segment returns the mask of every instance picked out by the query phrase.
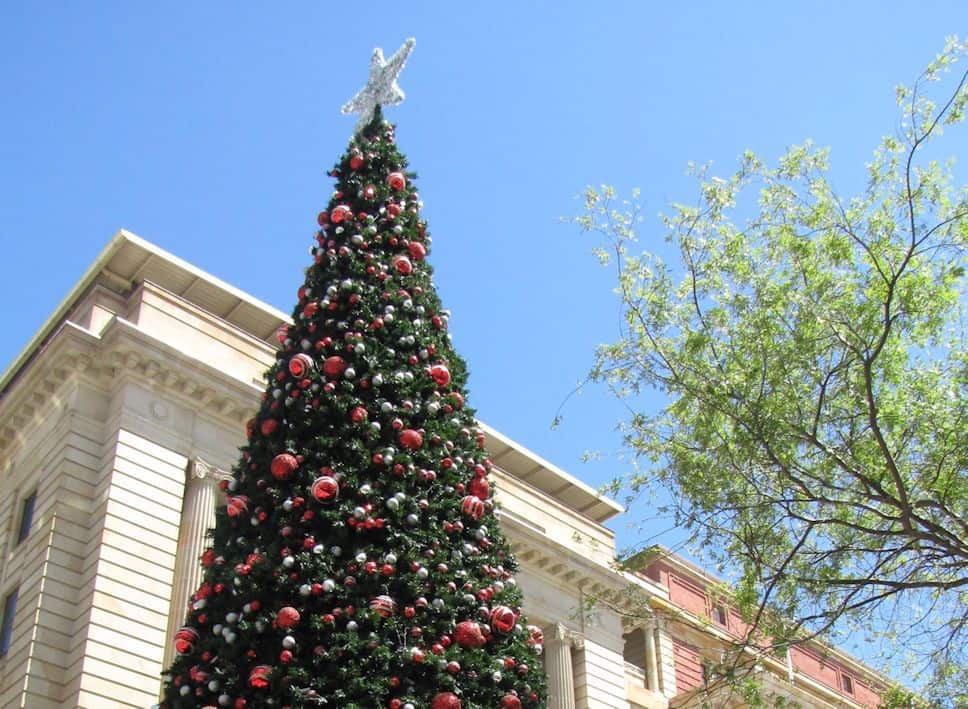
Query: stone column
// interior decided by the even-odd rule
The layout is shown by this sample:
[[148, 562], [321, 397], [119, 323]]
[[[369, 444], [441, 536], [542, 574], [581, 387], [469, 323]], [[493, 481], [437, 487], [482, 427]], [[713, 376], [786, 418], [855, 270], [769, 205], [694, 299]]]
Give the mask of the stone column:
[[172, 638], [183, 623], [187, 614], [188, 600], [201, 583], [202, 569], [199, 559], [206, 546], [206, 533], [215, 524], [215, 506], [219, 495], [218, 486], [219, 480], [228, 477], [228, 474], [196, 457], [190, 462], [186, 472], [186, 480], [175, 563], [168, 626], [163, 664], [166, 669], [174, 657]]
[[656, 636], [655, 620], [648, 622], [642, 629], [644, 636], [646, 667], [646, 688], [653, 692], [660, 692], [658, 678], [658, 665], [656, 655]]
[[552, 630], [551, 637], [545, 637], [546, 668], [549, 684], [549, 709], [575, 709], [576, 705], [572, 653], [572, 647], [582, 648], [583, 640], [580, 635], [560, 624], [556, 624]]

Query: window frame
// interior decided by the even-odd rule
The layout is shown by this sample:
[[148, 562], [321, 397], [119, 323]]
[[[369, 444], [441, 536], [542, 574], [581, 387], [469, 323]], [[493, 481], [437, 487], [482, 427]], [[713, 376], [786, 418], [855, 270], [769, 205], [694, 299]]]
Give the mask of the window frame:
[[845, 694], [853, 695], [855, 683], [853, 677], [846, 673], [840, 672], [840, 683], [841, 689]]
[[20, 513], [15, 546], [20, 545], [30, 534], [33, 523], [34, 514], [36, 509], [37, 494], [37, 490], [35, 489], [21, 500]]
[[0, 611], [0, 658], [6, 656], [9, 651], [12, 641], [13, 630], [19, 592], [19, 586], [14, 586], [4, 597], [2, 611]]

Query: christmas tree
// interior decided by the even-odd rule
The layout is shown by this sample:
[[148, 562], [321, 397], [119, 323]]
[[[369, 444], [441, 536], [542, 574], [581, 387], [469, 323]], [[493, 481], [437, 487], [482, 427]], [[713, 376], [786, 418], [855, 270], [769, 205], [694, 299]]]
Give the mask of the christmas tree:
[[267, 376], [267, 389], [217, 513], [211, 544], [202, 557], [204, 580], [192, 597], [185, 624], [173, 638], [178, 655], [166, 673], [161, 708], [201, 707], [315, 707], [415, 709], [508, 709], [545, 706], [540, 629], [528, 625], [520, 613], [521, 594], [514, 581], [515, 562], [495, 519], [484, 438], [465, 399], [466, 368], [447, 335], [449, 316], [437, 297], [426, 258], [431, 241], [413, 178], [379, 107], [403, 99], [394, 80], [413, 44], [411, 39], [388, 61], [376, 50], [367, 87], [344, 108], [363, 114], [347, 150], [331, 173], [338, 183], [327, 209], [319, 215], [314, 259], [299, 290], [292, 325], [279, 335], [281, 346]]

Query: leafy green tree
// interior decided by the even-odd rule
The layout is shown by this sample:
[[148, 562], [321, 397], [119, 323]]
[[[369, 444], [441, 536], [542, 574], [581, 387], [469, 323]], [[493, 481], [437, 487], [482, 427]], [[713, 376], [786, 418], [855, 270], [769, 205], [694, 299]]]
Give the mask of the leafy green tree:
[[513, 579], [516, 563], [494, 515], [484, 438], [465, 399], [466, 367], [447, 334], [449, 316], [436, 294], [427, 259], [430, 238], [412, 173], [395, 143], [394, 130], [377, 111], [355, 136], [332, 172], [337, 184], [328, 208], [320, 214], [312, 265], [307, 269], [293, 314], [267, 378], [266, 391], [216, 517], [211, 546], [203, 555], [204, 581], [192, 597], [185, 623], [173, 640], [178, 653], [164, 681], [161, 709], [338, 707], [342, 709], [538, 709], [546, 704], [540, 632], [520, 615], [521, 592]]
[[867, 189], [850, 199], [836, 194], [828, 175], [828, 151], [808, 144], [792, 147], [774, 168], [747, 152], [732, 177], [721, 179], [695, 168], [701, 196], [695, 206], [675, 204], [663, 219], [666, 245], [645, 251], [637, 245], [641, 221], [637, 199], [618, 201], [612, 188], [588, 189], [578, 226], [605, 239], [598, 256], [617, 268], [623, 323], [618, 341], [600, 348], [592, 377], [633, 402], [643, 391], [658, 390], [665, 399], [660, 413], [634, 413], [624, 424], [625, 440], [639, 463], [623, 482], [635, 494], [661, 489], [671, 496], [675, 519], [709, 563], [734, 570], [736, 600], [764, 643], [769, 637], [775, 650], [817, 634], [860, 629], [887, 649], [894, 661], [904, 656], [934, 671], [930, 690], [949, 701], [965, 700], [968, 614], [968, 365], [963, 314], [968, 218], [968, 190], [956, 183], [951, 162], [938, 162], [935, 139], [964, 118], [967, 74], [950, 71], [967, 50], [953, 38], [913, 85], [896, 91], [901, 120], [896, 135], [883, 139], [867, 167]]

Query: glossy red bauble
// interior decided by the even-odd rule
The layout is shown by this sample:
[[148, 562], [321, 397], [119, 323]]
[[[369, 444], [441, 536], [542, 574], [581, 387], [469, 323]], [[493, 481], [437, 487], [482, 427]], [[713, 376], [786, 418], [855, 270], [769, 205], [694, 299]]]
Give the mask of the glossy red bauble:
[[431, 709], [461, 709], [461, 701], [456, 695], [451, 692], [443, 692], [436, 694], [431, 703]]
[[402, 275], [409, 275], [413, 270], [413, 264], [407, 256], [399, 253], [398, 255], [394, 256], [392, 260], [394, 266], [398, 273]]
[[304, 353], [299, 353], [292, 357], [288, 363], [288, 369], [290, 374], [297, 378], [302, 378], [308, 376], [314, 367], [314, 361], [310, 356]]
[[417, 450], [423, 445], [423, 436], [421, 432], [413, 429], [405, 429], [400, 432], [398, 439], [401, 446], [412, 451]]
[[300, 615], [297, 609], [290, 606], [282, 607], [277, 614], [275, 622], [276, 626], [283, 629], [288, 629], [296, 626], [300, 620]]
[[236, 517], [248, 512], [249, 498], [245, 496], [240, 495], [238, 496], [229, 496], [227, 499], [227, 512], [230, 517]]
[[345, 205], [339, 205], [335, 207], [330, 215], [330, 220], [334, 223], [340, 223], [347, 219], [351, 219], [353, 215], [351, 209]]
[[478, 520], [483, 517], [485, 510], [484, 502], [479, 498], [473, 495], [468, 495], [463, 498], [461, 504], [462, 513], [467, 517], [474, 520]]
[[296, 470], [299, 464], [297, 458], [293, 455], [289, 453], [284, 453], [274, 456], [269, 467], [272, 475], [276, 480], [283, 481], [289, 479]]
[[511, 693], [502, 697], [500, 705], [501, 709], [521, 709], [522, 704], [519, 698]]
[[415, 261], [422, 261], [425, 259], [427, 251], [425, 246], [421, 243], [412, 241], [408, 245], [408, 251], [411, 258]]
[[178, 630], [175, 635], [174, 644], [175, 649], [178, 654], [183, 655], [191, 653], [199, 639], [197, 631], [190, 627], [185, 626]]
[[475, 477], [470, 484], [470, 492], [475, 496], [482, 500], [486, 500], [488, 498], [490, 491], [490, 485], [486, 478], [480, 477]]
[[320, 502], [329, 502], [337, 498], [339, 491], [339, 484], [335, 478], [327, 475], [325, 475], [316, 479], [312, 485], [311, 489], [311, 493], [316, 500]]
[[493, 631], [503, 633], [507, 633], [513, 630], [517, 617], [513, 610], [506, 606], [497, 606], [490, 612], [490, 624]]
[[387, 618], [395, 614], [398, 606], [396, 602], [389, 595], [381, 595], [373, 598], [369, 601], [369, 605], [370, 609], [376, 611], [382, 618]]
[[346, 362], [342, 357], [336, 356], [331, 356], [324, 361], [323, 370], [327, 377], [335, 378], [341, 375], [346, 370]]
[[404, 173], [397, 171], [393, 171], [387, 177], [386, 182], [390, 188], [396, 191], [400, 191], [404, 189], [406, 185], [406, 179]]
[[250, 671], [249, 678], [249, 684], [252, 688], [261, 689], [268, 687], [269, 681], [269, 675], [271, 674], [272, 668], [267, 665], [257, 665]]
[[481, 626], [477, 622], [471, 621], [464, 621], [457, 624], [453, 634], [458, 645], [463, 648], [479, 648], [484, 646], [487, 641]]
[[445, 387], [450, 383], [451, 377], [449, 370], [445, 365], [439, 364], [431, 366], [430, 370], [430, 375], [434, 380], [438, 387]]

